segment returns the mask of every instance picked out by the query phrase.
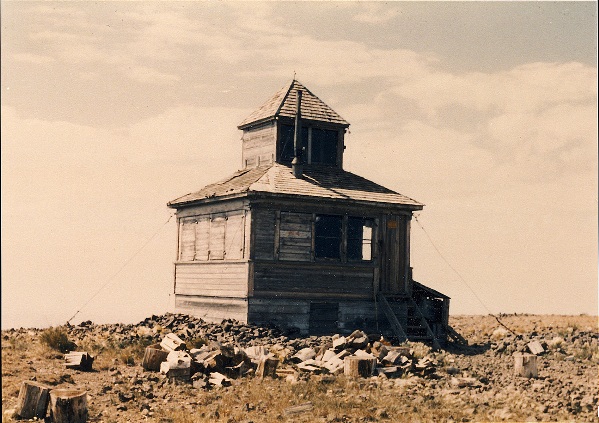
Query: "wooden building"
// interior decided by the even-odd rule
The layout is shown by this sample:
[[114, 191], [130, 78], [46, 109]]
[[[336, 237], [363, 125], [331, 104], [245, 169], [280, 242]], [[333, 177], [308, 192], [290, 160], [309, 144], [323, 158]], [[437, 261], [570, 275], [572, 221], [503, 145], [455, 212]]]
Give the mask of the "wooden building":
[[256, 324], [273, 323], [282, 327], [296, 327], [303, 333], [319, 334], [348, 332], [358, 328], [369, 331], [392, 332], [399, 338], [422, 339], [437, 345], [448, 337], [449, 297], [412, 280], [410, 262], [410, 224], [413, 212], [424, 208], [421, 203], [343, 169], [344, 136], [350, 124], [299, 82], [294, 79], [238, 126], [242, 132], [242, 169], [221, 181], [169, 202], [168, 206], [177, 210], [178, 234], [178, 252], [175, 264], [174, 289], [177, 310], [215, 321], [228, 318]]

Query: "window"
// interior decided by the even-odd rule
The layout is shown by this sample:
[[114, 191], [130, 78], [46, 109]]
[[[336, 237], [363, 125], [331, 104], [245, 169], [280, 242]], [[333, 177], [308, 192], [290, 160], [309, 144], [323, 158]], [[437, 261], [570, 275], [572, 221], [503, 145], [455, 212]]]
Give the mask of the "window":
[[342, 227], [342, 216], [317, 215], [315, 221], [315, 257], [319, 258], [340, 259], [341, 255]]
[[[280, 146], [280, 161], [284, 163], [290, 163], [293, 159], [295, 154], [294, 149], [294, 137], [295, 125], [289, 125], [285, 124], [280, 126], [279, 144]], [[306, 147], [308, 146], [308, 127], [301, 127], [302, 136], [301, 137], [301, 146]]]
[[[337, 165], [338, 131], [305, 126], [301, 126], [301, 146], [307, 149], [310, 155], [309, 157], [304, 157], [304, 161], [309, 163], [320, 164]], [[280, 161], [284, 163], [290, 163], [294, 157], [294, 125], [284, 124], [280, 126], [279, 144], [280, 146]]]
[[354, 217], [348, 217], [347, 234], [347, 260], [361, 260], [368, 261], [372, 259], [372, 236], [373, 220], [369, 219]]
[[244, 249], [245, 225], [245, 216], [242, 210], [233, 212], [205, 215], [180, 219], [180, 234], [179, 261], [234, 260], [243, 259]]
[[311, 139], [311, 163], [335, 165], [337, 164], [337, 154], [338, 132], [334, 130], [326, 130], [324, 129], [312, 128]]

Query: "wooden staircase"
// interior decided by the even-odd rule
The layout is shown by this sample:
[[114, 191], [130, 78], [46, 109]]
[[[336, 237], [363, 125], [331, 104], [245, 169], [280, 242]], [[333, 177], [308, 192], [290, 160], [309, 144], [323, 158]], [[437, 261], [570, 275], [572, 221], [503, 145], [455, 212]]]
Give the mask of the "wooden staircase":
[[[390, 324], [393, 331], [399, 342], [405, 342], [406, 340], [430, 343], [434, 349], [440, 349], [441, 347], [439, 340], [435, 335], [419, 307], [411, 296], [403, 296], [385, 295], [379, 292], [377, 298], [382, 310]], [[399, 318], [393, 308], [401, 310], [406, 313]]]

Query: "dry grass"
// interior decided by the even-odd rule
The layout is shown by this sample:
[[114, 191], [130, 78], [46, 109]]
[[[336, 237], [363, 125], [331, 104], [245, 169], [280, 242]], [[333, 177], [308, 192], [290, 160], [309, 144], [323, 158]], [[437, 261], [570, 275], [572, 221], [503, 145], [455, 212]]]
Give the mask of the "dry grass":
[[42, 332], [40, 336], [40, 342], [45, 345], [54, 350], [64, 353], [74, 350], [77, 346], [76, 344], [68, 339], [68, 336], [65, 330], [59, 327], [57, 328], [50, 327]]

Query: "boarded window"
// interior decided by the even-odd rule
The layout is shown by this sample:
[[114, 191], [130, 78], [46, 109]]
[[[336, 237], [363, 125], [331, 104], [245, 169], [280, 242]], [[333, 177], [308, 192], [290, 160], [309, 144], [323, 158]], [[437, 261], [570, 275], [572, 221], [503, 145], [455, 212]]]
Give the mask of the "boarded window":
[[196, 219], [180, 219], [180, 255], [179, 259], [182, 261], [190, 261], [194, 260], [195, 256], [195, 243]]
[[226, 224], [225, 215], [211, 217], [212, 219], [210, 223], [209, 256], [209, 260], [224, 260], [225, 233], [225, 226]]
[[333, 130], [329, 130], [314, 128], [312, 128], [311, 135], [311, 163], [322, 164], [335, 165], [337, 161], [338, 132]]
[[272, 210], [251, 209], [253, 230], [255, 238], [255, 243], [254, 254], [256, 259], [263, 259], [272, 260], [274, 256], [275, 220], [275, 212]]
[[315, 257], [319, 258], [340, 259], [341, 255], [342, 225], [342, 216], [321, 215], [317, 215], [315, 222]]
[[231, 260], [241, 259], [243, 255], [244, 225], [244, 214], [236, 214], [234, 215], [228, 215], [225, 234], [225, 258]]
[[195, 260], [203, 261], [208, 260], [209, 243], [210, 225], [210, 221], [208, 216], [203, 216], [197, 219], [195, 234]]
[[360, 260], [369, 261], [372, 257], [372, 235], [373, 221], [374, 220], [356, 217], [348, 217], [347, 234], [347, 256], [348, 260]]
[[311, 214], [301, 213], [281, 212], [280, 222], [279, 243], [279, 259], [284, 260], [311, 261], [312, 239], [312, 233]]

